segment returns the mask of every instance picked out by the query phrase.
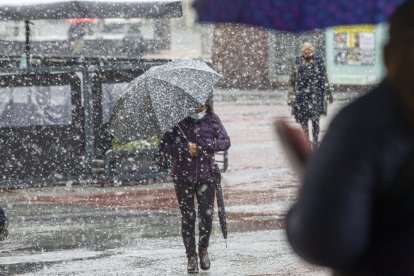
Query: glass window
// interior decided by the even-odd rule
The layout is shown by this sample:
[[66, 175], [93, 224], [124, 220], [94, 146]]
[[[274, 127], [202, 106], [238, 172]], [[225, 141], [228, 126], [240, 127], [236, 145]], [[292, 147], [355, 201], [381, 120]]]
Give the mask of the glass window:
[[16, 127], [33, 126], [56, 125], [67, 125], [72, 123], [72, 113], [71, 90], [70, 84], [65, 86], [32, 86], [10, 87], [0, 88], [0, 127]]
[[109, 121], [112, 111], [120, 97], [126, 93], [126, 89], [128, 85], [128, 83], [110, 83], [112, 84], [104, 83], [106, 84], [102, 84], [102, 107], [103, 123], [107, 123]]

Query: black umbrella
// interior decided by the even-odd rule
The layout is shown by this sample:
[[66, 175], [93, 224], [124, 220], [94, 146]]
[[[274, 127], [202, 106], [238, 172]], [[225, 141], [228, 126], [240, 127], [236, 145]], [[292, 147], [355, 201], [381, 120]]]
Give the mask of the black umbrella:
[[225, 209], [223, 191], [222, 192], [221, 181], [221, 173], [219, 168], [217, 164], [215, 164], [214, 167], [214, 182], [216, 194], [218, 210], [218, 215], [222, 232], [224, 239], [227, 239], [227, 225]]
[[129, 83], [126, 94], [120, 98], [115, 107], [109, 122], [109, 132], [122, 143], [147, 138], [151, 136], [161, 135], [167, 131], [192, 113], [198, 107], [203, 106], [212, 95], [214, 84], [219, 80], [220, 75], [204, 62], [195, 60], [178, 60], [159, 66], [153, 67], [143, 74]]

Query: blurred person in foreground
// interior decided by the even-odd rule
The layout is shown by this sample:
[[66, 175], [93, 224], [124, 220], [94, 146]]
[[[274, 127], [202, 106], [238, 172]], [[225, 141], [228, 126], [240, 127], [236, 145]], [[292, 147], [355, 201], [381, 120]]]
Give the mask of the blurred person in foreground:
[[319, 136], [320, 128], [319, 124], [321, 115], [327, 113], [327, 103], [325, 99], [327, 97], [332, 104], [333, 99], [328, 80], [325, 63], [321, 57], [315, 54], [315, 46], [309, 42], [305, 42], [301, 49], [301, 56], [296, 57], [291, 70], [289, 81], [291, 88], [288, 95], [288, 104], [292, 106], [292, 115], [294, 115], [296, 122], [300, 124], [309, 142], [311, 142], [309, 131], [309, 122], [311, 122], [312, 128], [312, 142], [313, 148], [317, 148], [319, 143]]
[[[331, 268], [336, 275], [414, 275], [414, 103], [414, 1], [407, 1], [397, 8], [390, 22], [389, 41], [384, 48], [384, 60], [388, 72], [386, 78], [372, 91], [345, 107], [333, 120], [318, 150], [311, 154], [304, 165], [303, 181], [297, 202], [290, 209], [286, 219], [286, 229], [289, 242], [297, 253], [310, 263]], [[291, 140], [304, 155], [309, 154], [303, 135], [297, 134], [301, 130], [292, 128], [285, 123], [286, 130], [291, 136], [302, 137], [301, 142]]]
[[171, 173], [174, 180], [175, 190], [182, 217], [182, 236], [185, 247], [188, 260], [187, 271], [191, 273], [198, 272], [198, 266], [195, 235], [196, 213], [194, 201], [196, 197], [198, 204], [198, 212], [199, 219], [198, 228], [199, 232], [198, 251], [198, 255], [201, 269], [206, 270], [210, 269], [210, 261], [208, 253], [209, 240], [212, 229], [213, 210], [215, 194], [214, 179], [214, 156], [215, 152], [227, 150], [230, 146], [230, 139], [218, 116], [212, 112], [211, 105], [207, 104], [198, 108], [188, 117], [182, 121], [170, 131], [166, 132], [163, 136], [160, 143], [160, 152], [169, 155], [172, 160], [172, 169]]

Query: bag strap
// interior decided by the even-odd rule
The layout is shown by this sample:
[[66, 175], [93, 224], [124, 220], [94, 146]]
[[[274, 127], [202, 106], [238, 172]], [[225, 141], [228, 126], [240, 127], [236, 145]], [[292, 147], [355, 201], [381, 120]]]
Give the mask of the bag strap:
[[187, 137], [184, 133], [182, 129], [178, 123], [177, 125], [180, 131], [183, 136], [187, 141], [188, 143], [189, 141]]

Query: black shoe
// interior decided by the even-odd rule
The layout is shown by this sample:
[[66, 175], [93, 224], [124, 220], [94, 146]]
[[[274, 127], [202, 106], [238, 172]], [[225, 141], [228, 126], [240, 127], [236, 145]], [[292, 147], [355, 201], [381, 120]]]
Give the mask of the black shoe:
[[200, 265], [201, 269], [206, 270], [208, 270], [209, 269], [211, 264], [210, 263], [209, 256], [207, 250], [207, 248], [200, 248], [199, 251]]
[[192, 256], [188, 258], [187, 272], [188, 271], [190, 273], [196, 273], [200, 270], [198, 270], [198, 265], [197, 256], [195, 255], [196, 256]]

